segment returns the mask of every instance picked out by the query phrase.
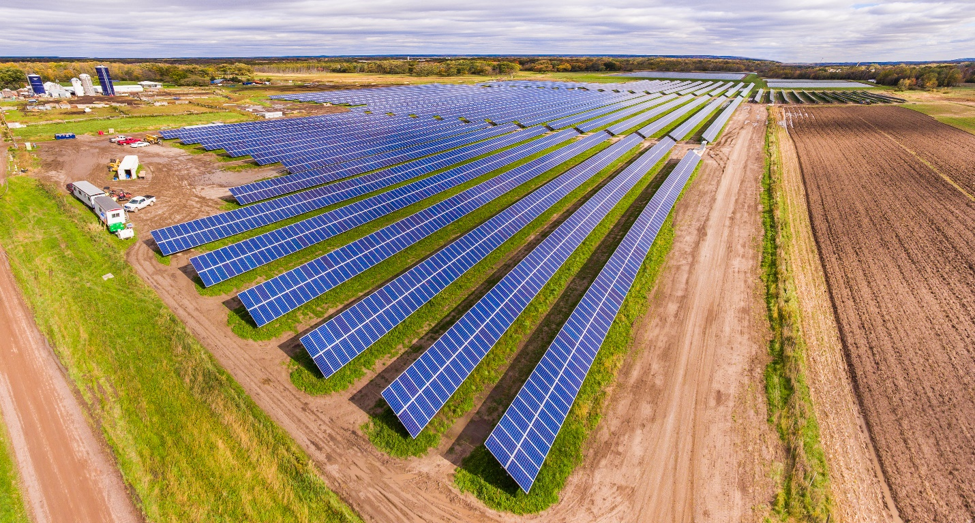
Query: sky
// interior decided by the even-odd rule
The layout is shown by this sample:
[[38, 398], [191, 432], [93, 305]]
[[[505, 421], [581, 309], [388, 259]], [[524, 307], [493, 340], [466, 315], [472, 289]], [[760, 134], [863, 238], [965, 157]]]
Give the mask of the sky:
[[268, 2], [252, 0], [68, 1], [62, 0], [0, 1], [0, 56], [47, 56], [121, 58], [359, 55], [574, 54], [693, 55], [739, 56], [793, 62], [917, 61], [965, 58], [975, 56], [975, 0], [849, 2], [834, 0], [792, 0], [783, 8], [772, 2], [720, 0], [422, 0], [309, 0]]

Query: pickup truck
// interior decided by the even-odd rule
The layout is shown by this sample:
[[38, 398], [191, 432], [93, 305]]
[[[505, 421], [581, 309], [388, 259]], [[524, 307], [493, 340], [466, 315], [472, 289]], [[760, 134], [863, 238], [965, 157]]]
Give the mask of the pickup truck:
[[121, 140], [125, 140], [129, 138], [129, 137], [123, 135], [119, 135], [111, 138], [108, 140], [112, 143], [116, 143]]
[[138, 138], [124, 138], [126, 139], [118, 140], [116, 143], [120, 145], [126, 145], [133, 144], [140, 141]]
[[125, 212], [136, 212], [155, 203], [156, 199], [153, 195], [146, 195], [144, 196], [138, 196], [130, 199], [124, 206]]

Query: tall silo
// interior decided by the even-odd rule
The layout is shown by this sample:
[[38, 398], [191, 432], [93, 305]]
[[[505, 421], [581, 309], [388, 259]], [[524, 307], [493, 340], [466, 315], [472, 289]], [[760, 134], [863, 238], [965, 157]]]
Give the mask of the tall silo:
[[82, 84], [85, 96], [92, 96], [97, 95], [92, 82], [90, 75], [82, 73], [78, 76]]
[[96, 71], [102, 90], [103, 95], [111, 96], [115, 95], [114, 89], [107, 66], [97, 66]]
[[33, 91], [34, 95], [39, 96], [46, 94], [46, 92], [43, 86], [43, 82], [40, 76], [35, 74], [28, 74], [27, 78], [32, 91]]
[[79, 97], [84, 95], [84, 89], [81, 80], [78, 78], [72, 78], [70, 81], [73, 87], [74, 91], [74, 95]]

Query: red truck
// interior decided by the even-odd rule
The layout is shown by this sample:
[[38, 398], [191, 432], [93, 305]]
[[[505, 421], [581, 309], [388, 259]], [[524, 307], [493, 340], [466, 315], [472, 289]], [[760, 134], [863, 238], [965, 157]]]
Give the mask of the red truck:
[[116, 143], [123, 146], [126, 145], [132, 144], [140, 141], [140, 139], [136, 138], [127, 138], [122, 140], [118, 140]]

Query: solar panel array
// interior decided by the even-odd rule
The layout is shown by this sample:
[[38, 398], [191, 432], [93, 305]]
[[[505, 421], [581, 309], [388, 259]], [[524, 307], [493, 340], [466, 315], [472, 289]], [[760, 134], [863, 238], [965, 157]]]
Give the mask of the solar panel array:
[[167, 255], [248, 231], [388, 187], [526, 140], [537, 137], [543, 133], [542, 128], [513, 132], [517, 127], [512, 125], [497, 128], [499, 132], [507, 134], [388, 168], [355, 178], [342, 181], [275, 200], [256, 204], [231, 211], [155, 230], [151, 233], [163, 253]]
[[[548, 209], [639, 143], [639, 137], [622, 141], [598, 153], [531, 193], [431, 256], [301, 339], [302, 343], [323, 374], [328, 377], [361, 353]], [[604, 133], [584, 139], [592, 146], [608, 138]]]
[[697, 151], [689, 151], [654, 195], [576, 307], [485, 443], [487, 448], [524, 492], [529, 492], [564, 422], [590, 368], [658, 233], [680, 193], [701, 159]]
[[724, 97], [718, 97], [712, 101], [706, 106], [669, 133], [671, 137], [678, 141], [684, 140], [690, 137], [691, 133], [706, 120], [708, 116], [718, 109], [728, 99]]
[[[619, 122], [607, 128], [606, 131], [615, 136], [620, 135], [629, 130], [651, 120], [659, 115], [664, 114], [692, 99], [689, 95], [680, 97], [672, 98], [666, 103], [648, 111], [643, 112], [621, 122]], [[667, 97], [672, 97], [676, 95], [667, 95]]]
[[206, 286], [214, 284], [296, 252], [358, 226], [386, 215], [494, 171], [525, 159], [545, 149], [565, 142], [577, 135], [574, 130], [543, 137], [505, 151], [440, 173], [280, 228], [192, 258], [191, 262]]
[[[522, 184], [574, 157], [606, 138], [606, 135], [593, 135], [542, 156], [468, 189], [338, 249], [245, 291], [238, 295], [257, 325], [263, 325], [294, 309], [369, 268]], [[565, 131], [559, 134], [568, 137], [575, 135], [575, 131]], [[307, 346], [308, 335], [302, 340]]]
[[638, 130], [637, 133], [645, 138], [650, 138], [656, 133], [664, 129], [668, 126], [678, 121], [708, 101], [708, 97], [694, 98], [688, 103], [678, 108]]
[[[550, 279], [614, 207], [670, 150], [676, 142], [668, 138], [664, 138], [627, 167], [577, 210], [487, 293], [405, 371], [384, 390], [382, 395], [412, 437], [416, 437], [443, 406]], [[631, 135], [613, 146], [621, 152], [630, 150], [641, 141], [637, 135]]]
[[739, 96], [734, 98], [731, 103], [719, 115], [709, 126], [702, 135], [702, 141], [710, 143], [714, 142], [717, 137], [734, 112], [744, 100], [744, 98]]
[[640, 103], [612, 113], [590, 120], [578, 124], [574, 127], [581, 132], [586, 133], [608, 125], [612, 123], [660, 104], [672, 98], [673, 95], [666, 95], [666, 96], [646, 101]]

